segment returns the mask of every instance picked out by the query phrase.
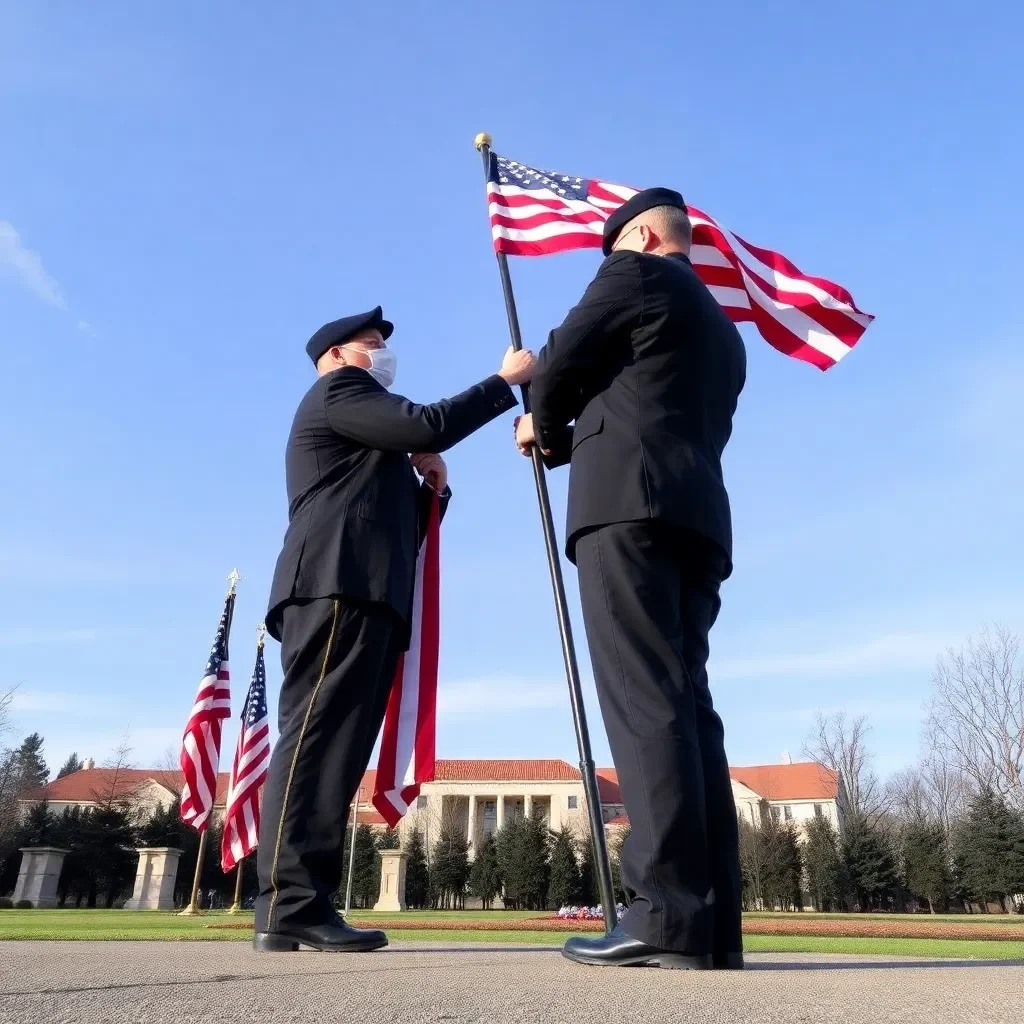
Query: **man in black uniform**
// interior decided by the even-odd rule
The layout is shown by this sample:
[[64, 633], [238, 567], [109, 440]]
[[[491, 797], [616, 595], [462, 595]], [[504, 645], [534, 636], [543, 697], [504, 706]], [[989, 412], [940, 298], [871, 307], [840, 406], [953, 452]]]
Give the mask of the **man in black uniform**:
[[708, 636], [719, 610], [719, 584], [731, 574], [731, 514], [720, 463], [745, 377], [745, 350], [738, 331], [694, 271], [689, 260], [690, 224], [682, 196], [668, 189], [651, 189], [634, 196], [607, 220], [602, 241], [606, 258], [582, 299], [547, 340], [531, 386], [532, 415], [517, 420], [517, 442], [524, 454], [536, 442], [552, 467], [571, 460], [568, 500], [567, 555], [578, 567], [583, 612], [599, 699], [631, 831], [622, 853], [622, 881], [633, 899], [619, 927], [606, 939], [570, 939], [563, 953], [580, 963], [621, 965], [647, 963], [683, 968], [742, 967], [738, 828], [720, 719], [714, 710], [707, 680]]
[[[264, 791], [257, 863], [261, 894], [256, 905], [254, 946], [259, 950], [286, 951], [305, 945], [327, 950], [364, 951], [387, 945], [384, 932], [352, 929], [334, 911], [331, 899], [341, 880], [345, 822], [383, 720], [399, 655], [408, 645], [417, 554], [418, 518], [429, 487], [448, 499], [445, 465], [439, 454], [517, 404], [510, 387], [528, 381], [536, 363], [532, 353], [507, 351], [500, 372], [453, 398], [422, 406], [389, 392], [396, 360], [385, 344], [394, 329], [378, 307], [368, 313], [337, 320], [317, 330], [305, 348], [320, 375], [298, 406], [285, 455], [290, 521], [275, 571], [266, 622], [269, 634], [280, 641], [284, 676], [279, 705], [279, 733]], [[417, 485], [414, 467], [425, 480]]]

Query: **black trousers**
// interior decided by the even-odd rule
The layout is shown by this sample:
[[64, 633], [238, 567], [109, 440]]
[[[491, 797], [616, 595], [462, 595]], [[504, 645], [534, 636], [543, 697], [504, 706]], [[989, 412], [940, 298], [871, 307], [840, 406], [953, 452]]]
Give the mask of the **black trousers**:
[[622, 882], [633, 898], [621, 924], [629, 935], [660, 948], [697, 955], [742, 951], [738, 828], [721, 721], [714, 709], [707, 678], [708, 636], [720, 609], [719, 588], [726, 568], [723, 554], [708, 541], [655, 521], [609, 524], [579, 538], [576, 549], [583, 612], [599, 700], [631, 832], [621, 853]]
[[260, 891], [255, 913], [256, 931], [287, 932], [290, 925], [325, 923], [334, 914], [331, 898], [341, 882], [345, 828], [349, 809], [365, 771], [383, 720], [403, 637], [400, 622], [387, 607], [351, 605], [336, 599], [322, 599], [284, 607], [281, 627], [283, 680], [279, 709], [279, 739], [273, 752], [263, 795], [257, 863]]

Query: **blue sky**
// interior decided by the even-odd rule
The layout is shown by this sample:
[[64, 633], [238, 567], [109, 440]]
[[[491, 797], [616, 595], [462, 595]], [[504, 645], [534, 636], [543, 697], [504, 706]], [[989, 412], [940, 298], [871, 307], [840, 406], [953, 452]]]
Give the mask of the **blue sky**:
[[[397, 325], [398, 391], [423, 401], [453, 393], [493, 371], [508, 341], [473, 134], [492, 131], [497, 151], [533, 165], [638, 185], [671, 185], [734, 231], [846, 286], [877, 319], [855, 352], [826, 374], [780, 356], [746, 326], [750, 371], [725, 464], [734, 504], [737, 564], [712, 641], [712, 680], [733, 763], [767, 762], [800, 751], [817, 708], [870, 714], [883, 773], [916, 756], [922, 705], [935, 655], [989, 621], [1024, 626], [1022, 340], [1020, 183], [1024, 178], [1018, 50], [1024, 18], [1011, 4], [865, 3], [808, 10], [805, 4], [645, 5], [643, 18], [625, 19], [619, 4], [543, 11], [469, 3], [377, 5], [197, 3], [76, 5], [0, 2], [0, 408], [4, 495], [0, 505], [0, 687], [17, 683], [16, 729], [43, 731], [52, 766], [73, 749], [102, 762], [127, 730], [138, 764], [151, 763], [178, 740], [220, 611], [224, 577], [236, 564], [243, 575], [232, 641], [236, 710], [240, 709], [284, 521], [283, 448], [294, 407], [313, 377], [302, 344], [322, 322], [381, 303]], [[475, 435], [449, 455], [454, 498], [443, 535], [442, 756], [576, 756], [530, 469], [511, 447], [511, 415]], [[600, 257], [591, 251], [512, 263], [524, 335], [537, 348], [583, 290]], [[609, 759], [588, 679], [596, 754]], [[566, 477], [550, 479], [561, 533]], [[575, 593], [571, 597], [584, 671], [590, 673]], [[276, 645], [270, 645], [270, 689], [280, 682]]]

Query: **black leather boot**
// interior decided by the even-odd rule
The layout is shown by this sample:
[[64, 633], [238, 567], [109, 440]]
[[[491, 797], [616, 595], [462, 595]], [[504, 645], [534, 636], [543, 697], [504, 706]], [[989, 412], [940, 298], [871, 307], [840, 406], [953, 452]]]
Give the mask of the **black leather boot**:
[[316, 925], [292, 925], [284, 932], [258, 932], [254, 934], [253, 945], [255, 950], [267, 952], [278, 952], [295, 951], [304, 946], [317, 950], [333, 952], [367, 952], [387, 946], [388, 941], [384, 931], [356, 929], [350, 926], [341, 917]]
[[689, 970], [703, 970], [712, 968], [712, 955], [696, 956], [658, 949], [630, 936], [618, 925], [609, 935], [598, 938], [572, 937], [563, 946], [563, 956], [578, 963], [597, 966], [635, 966], [647, 964], [663, 968]]

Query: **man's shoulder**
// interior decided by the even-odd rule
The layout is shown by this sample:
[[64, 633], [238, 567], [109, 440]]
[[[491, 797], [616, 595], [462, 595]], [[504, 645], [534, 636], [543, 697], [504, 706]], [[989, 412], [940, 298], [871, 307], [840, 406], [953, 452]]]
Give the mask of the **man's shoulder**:
[[628, 250], [621, 250], [613, 252], [602, 260], [597, 272], [597, 276], [604, 274], [633, 273], [638, 271], [643, 254]]
[[342, 366], [320, 377], [317, 383], [322, 386], [324, 394], [344, 393], [385, 392], [386, 390], [379, 382], [374, 379], [368, 371], [362, 368], [353, 366]]

